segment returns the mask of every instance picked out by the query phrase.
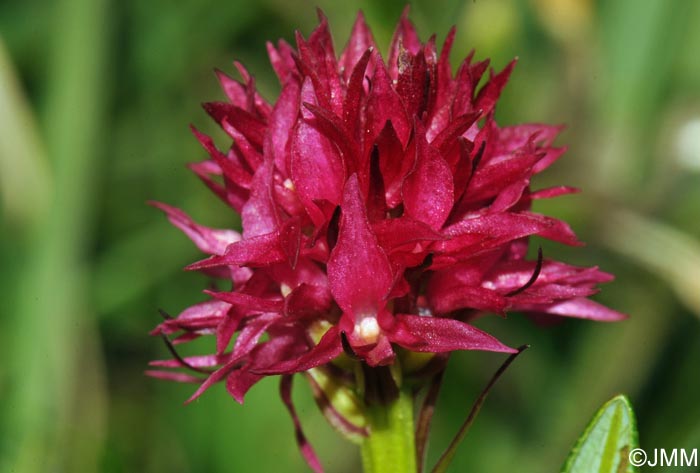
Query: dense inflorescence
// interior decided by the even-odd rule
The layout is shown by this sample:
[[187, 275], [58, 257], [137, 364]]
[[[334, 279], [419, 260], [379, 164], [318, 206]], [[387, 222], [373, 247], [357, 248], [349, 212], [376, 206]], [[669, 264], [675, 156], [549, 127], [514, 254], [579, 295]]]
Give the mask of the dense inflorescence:
[[[188, 267], [225, 281], [226, 289], [205, 291], [211, 298], [161, 323], [154, 331], [176, 345], [208, 334], [216, 338], [214, 354], [182, 358], [153, 362], [158, 368], [186, 368], [206, 374], [202, 377], [161, 369], [149, 373], [167, 379], [202, 382], [194, 397], [221, 380], [237, 401], [263, 376], [283, 374], [282, 395], [289, 406], [290, 374], [312, 370], [311, 382], [322, 399], [322, 378], [352, 379], [356, 366], [391, 367], [406, 353], [444, 354], [456, 350], [514, 351], [468, 323], [478, 314], [514, 311], [610, 321], [624, 317], [586, 298], [611, 277], [595, 268], [581, 268], [542, 258], [527, 259], [528, 238], [535, 235], [567, 244], [579, 243], [567, 223], [531, 211], [533, 201], [576, 191], [568, 186], [531, 191], [530, 178], [550, 166], [565, 150], [552, 144], [561, 127], [535, 124], [498, 127], [493, 110], [515, 62], [499, 73], [487, 72], [488, 62], [467, 57], [453, 75], [448, 57], [456, 32], [450, 31], [438, 55], [434, 36], [423, 45], [406, 16], [402, 17], [384, 62], [360, 13], [344, 52], [337, 59], [325, 17], [306, 40], [297, 33], [295, 49], [283, 41], [268, 45], [269, 58], [282, 86], [278, 100], [272, 105], [260, 96], [248, 71], [236, 62], [242, 82], [217, 72], [228, 101], [207, 103], [204, 108], [232, 140], [227, 149], [219, 150], [211, 138], [192, 128], [210, 158], [191, 167], [219, 198], [242, 216], [242, 233], [199, 226], [179, 209], [155, 203], [209, 257]], [[357, 427], [335, 412], [329, 413], [343, 429]]]

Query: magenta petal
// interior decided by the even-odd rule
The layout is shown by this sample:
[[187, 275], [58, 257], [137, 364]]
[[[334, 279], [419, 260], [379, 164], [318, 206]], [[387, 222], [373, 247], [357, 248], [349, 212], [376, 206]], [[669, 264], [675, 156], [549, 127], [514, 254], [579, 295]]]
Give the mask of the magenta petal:
[[251, 184], [251, 191], [249, 199], [244, 206], [242, 210], [241, 215], [243, 229], [243, 235], [246, 239], [271, 233], [278, 229], [279, 221], [278, 209], [272, 194], [273, 170], [273, 166], [270, 161], [266, 161], [263, 165], [257, 169]]
[[243, 64], [238, 61], [234, 61], [234, 65], [245, 83], [244, 88], [246, 102], [243, 108], [258, 118], [265, 119], [269, 116], [272, 108], [269, 104], [257, 91], [255, 85], [255, 81], [252, 75], [247, 70]]
[[507, 303], [504, 296], [495, 291], [478, 286], [455, 286], [434, 290], [429, 290], [428, 297], [433, 311], [437, 314], [444, 314], [459, 309], [473, 309], [483, 311], [498, 313], [502, 313], [507, 307]]
[[387, 205], [392, 208], [397, 207], [402, 201], [401, 191], [404, 180], [406, 176], [412, 169], [415, 163], [415, 140], [412, 140], [408, 150], [404, 153], [404, 148], [390, 120], [382, 129], [376, 139], [375, 144], [379, 159], [379, 166], [383, 180], [385, 191], [385, 197]]
[[295, 359], [283, 361], [266, 366], [256, 367], [250, 370], [257, 374], [290, 374], [305, 371], [329, 362], [338, 356], [342, 351], [342, 347], [340, 339], [340, 332], [338, 326], [332, 326], [323, 336], [318, 344], [302, 355]]
[[403, 49], [398, 58], [399, 63], [398, 78], [396, 82], [396, 90], [401, 98], [407, 113], [411, 116], [422, 116], [430, 104], [431, 94], [432, 89], [425, 57], [422, 51], [412, 54]]
[[187, 308], [183, 311], [175, 318], [169, 318], [152, 331], [150, 335], [171, 334], [183, 330], [196, 330], [211, 329], [217, 326], [225, 317], [232, 305], [221, 301], [207, 301]]
[[534, 213], [530, 213], [529, 215], [540, 220], [546, 224], [546, 228], [539, 232], [538, 235], [545, 238], [572, 246], [580, 246], [584, 244], [579, 241], [571, 227], [565, 222], [560, 220]]
[[189, 164], [188, 167], [203, 181], [205, 185], [223, 201], [239, 212], [248, 197], [248, 191], [242, 188], [238, 188], [233, 184], [227, 187], [223, 186], [212, 178], [212, 176], [221, 176], [223, 173], [219, 166], [211, 160]]
[[525, 178], [510, 184], [499, 194], [489, 208], [489, 212], [502, 212], [517, 208], [517, 205], [523, 200], [523, 196], [530, 184], [529, 178]]
[[490, 214], [464, 219], [448, 227], [444, 231], [444, 235], [452, 237], [457, 237], [465, 235], [488, 235], [491, 239], [495, 236], [514, 239], [538, 233], [543, 231], [551, 226], [551, 222], [528, 213], [515, 213], [509, 212], [507, 213]]
[[327, 279], [325, 271], [310, 260], [306, 258], [300, 258], [296, 266], [292, 268], [290, 265], [283, 264], [275, 265], [269, 268], [270, 274], [275, 281], [280, 284], [284, 283], [292, 289], [297, 287], [302, 284], [306, 284], [323, 287], [327, 287]]
[[547, 168], [555, 162], [566, 152], [567, 148], [565, 147], [558, 148], [550, 148], [545, 151], [544, 157], [537, 162], [533, 167], [533, 173], [537, 174], [541, 172]]
[[448, 352], [458, 350], [478, 350], [511, 353], [516, 353], [517, 351], [503, 344], [492, 336], [472, 326], [457, 320], [442, 318], [401, 314], [396, 316], [397, 325], [402, 328], [390, 334], [392, 342], [414, 351], [436, 353]]
[[[387, 121], [391, 122], [402, 144], [407, 143], [411, 128], [411, 123], [400, 98], [393, 86], [392, 82], [382, 60], [377, 58], [377, 64], [374, 76], [372, 80], [372, 86], [367, 100], [366, 121], [367, 134], [365, 138], [369, 144], [376, 138], [385, 126]], [[376, 58], [379, 53], [374, 53]]]
[[532, 167], [532, 173], [536, 174], [542, 171], [548, 167], [554, 162], [565, 152], [566, 148], [559, 148], [552, 147], [552, 143], [563, 127], [537, 124], [527, 124], [501, 128], [497, 132], [498, 137], [496, 141], [499, 145], [499, 149], [498, 153], [506, 155], [528, 146], [542, 153], [542, 158]]
[[548, 285], [531, 288], [518, 294], [508, 297], [511, 309], [516, 311], [518, 307], [523, 305], [540, 304], [549, 304], [555, 302], [573, 298], [586, 297], [593, 295], [599, 292], [597, 288], [582, 286], [571, 286], [555, 284]]
[[361, 111], [361, 100], [365, 91], [363, 85], [365, 81], [365, 73], [372, 55], [372, 49], [367, 49], [354, 66], [348, 81], [347, 92], [343, 106], [343, 119], [347, 129], [355, 132], [354, 136], [359, 138], [363, 131], [361, 128], [362, 122], [359, 120]]
[[339, 62], [340, 69], [347, 81], [355, 65], [359, 63], [362, 56], [369, 48], [377, 49], [373, 36], [366, 23], [363, 13], [359, 11], [351, 32], [350, 38], [346, 47], [342, 53]]
[[256, 383], [266, 376], [265, 375], [251, 372], [257, 366], [268, 366], [298, 356], [306, 349], [305, 343], [305, 335], [299, 330], [284, 330], [280, 333], [269, 327], [271, 333], [269, 341], [259, 343], [249, 352], [248, 357], [251, 361], [240, 369], [233, 370], [226, 378], [226, 388], [229, 393], [237, 402], [242, 403], [246, 394]]
[[221, 125], [226, 134], [232, 138], [233, 142], [231, 148], [230, 153], [235, 155], [239, 163], [243, 164], [252, 170], [257, 170], [263, 161], [263, 157], [261, 151], [257, 148], [242, 134], [225, 119], [224, 119]]
[[301, 229], [298, 218], [295, 217], [287, 221], [279, 230], [279, 240], [282, 250], [286, 256], [290, 267], [294, 269], [298, 260], [301, 248], [301, 239], [302, 241]]
[[241, 331], [234, 345], [232, 356], [236, 358], [241, 358], [247, 355], [258, 346], [258, 342], [266, 330], [275, 322], [279, 320], [281, 316], [278, 314], [269, 313], [260, 315], [249, 321]]
[[260, 338], [269, 325], [279, 317], [275, 314], [267, 314], [258, 318], [246, 326], [237, 340], [230, 360], [226, 364], [210, 375], [191, 397], [186, 402], [191, 402], [203, 394], [211, 386], [227, 377], [234, 370], [239, 369], [244, 359], [257, 345]]
[[199, 270], [214, 267], [240, 265], [266, 265], [286, 261], [293, 264], [300, 242], [298, 223], [294, 220], [289, 220], [282, 225], [278, 231], [242, 240], [229, 245], [223, 255], [211, 257], [187, 266], [186, 270]]
[[413, 249], [417, 243], [423, 244], [435, 241], [442, 240], [444, 237], [424, 223], [407, 216], [402, 217], [391, 219], [384, 219], [372, 225], [372, 229], [376, 236], [381, 247], [388, 253], [403, 246], [414, 246], [410, 249]]
[[[202, 355], [186, 357], [182, 358], [188, 366], [199, 368], [207, 368], [225, 364], [230, 358], [230, 354], [225, 355]], [[167, 360], [155, 360], [148, 363], [152, 366], [170, 368], [178, 368], [183, 367], [182, 361], [177, 359], [169, 359]]]
[[390, 47], [389, 54], [388, 65], [394, 79], [398, 78], [399, 68], [398, 64], [402, 49], [412, 54], [416, 54], [421, 50], [422, 45], [413, 25], [408, 18], [409, 6], [407, 5], [403, 11], [396, 29], [394, 33]]
[[488, 114], [493, 110], [500, 95], [507, 82], [510, 75], [517, 61], [518, 60], [513, 60], [499, 73], [491, 77], [489, 81], [480, 91], [476, 100], [476, 108], [482, 110], [484, 114]]
[[214, 255], [220, 255], [224, 253], [228, 245], [241, 240], [241, 235], [237, 232], [233, 230], [225, 230], [213, 229], [199, 225], [193, 222], [187, 214], [179, 209], [157, 202], [148, 202], [166, 213], [170, 222], [184, 232], [195, 244], [202, 251]]
[[491, 161], [480, 166], [476, 171], [469, 182], [469, 187], [463, 199], [464, 202], [476, 202], [497, 196], [508, 186], [515, 183], [529, 180], [532, 168], [535, 163], [540, 160], [542, 156], [540, 154], [524, 152], [496, 160], [491, 157]]
[[220, 70], [216, 69], [215, 72], [220, 83], [222, 89], [233, 105], [245, 109], [248, 101], [247, 96], [246, 87], [238, 81], [230, 77]]
[[331, 306], [331, 297], [327, 287], [306, 284], [302, 284], [293, 290], [284, 300], [284, 314], [290, 318], [300, 318], [309, 317], [322, 314], [328, 311]]
[[227, 303], [219, 301], [207, 301], [189, 307], [181, 312], [175, 319], [169, 319], [166, 323], [174, 321], [179, 324], [188, 323], [192, 323], [196, 321], [200, 321], [204, 319], [208, 320], [212, 318], [217, 319], [223, 318], [231, 306]]
[[216, 332], [216, 353], [220, 354], [224, 353], [234, 334], [239, 328], [242, 316], [243, 316], [242, 311], [236, 308], [232, 308], [228, 312], [227, 316], [217, 325]]
[[159, 379], [184, 383], [202, 383], [202, 378], [184, 373], [180, 372], [159, 370], [146, 370], [145, 373], [148, 376]]
[[[305, 118], [299, 121], [292, 140], [290, 172], [294, 185], [302, 199], [310, 202], [317, 199], [324, 199], [337, 204], [340, 200], [344, 178], [344, 167], [341, 156], [332, 142], [326, 137], [309, 121], [313, 119], [313, 114], [302, 108]], [[314, 91], [310, 81], [306, 79], [302, 91], [302, 101], [310, 103], [316, 103]]]
[[218, 150], [210, 137], [202, 133], [193, 126], [190, 127], [192, 131], [200, 143], [210, 156], [217, 164], [220, 168], [225, 178], [240, 187], [246, 189], [250, 189], [251, 175], [241, 165]]
[[359, 154], [354, 142], [350, 138], [344, 122], [341, 118], [329, 111], [312, 103], [304, 102], [303, 107], [309, 111], [315, 119], [314, 124], [317, 130], [331, 142], [337, 148], [341, 155], [340, 163], [345, 163], [345, 166], [350, 169], [357, 169], [357, 165]]
[[269, 126], [265, 138], [263, 150], [266, 156], [270, 156], [276, 168], [282, 171], [284, 175], [288, 175], [288, 166], [290, 150], [290, 137], [299, 113], [300, 95], [300, 87], [297, 81], [288, 81], [284, 85], [279, 97], [274, 107], [269, 120]]
[[259, 312], [281, 312], [284, 305], [283, 299], [277, 299], [277, 300], [258, 297], [238, 292], [218, 292], [206, 290], [204, 292], [217, 299], [228, 303], [234, 306], [242, 308], [248, 311]]
[[[591, 287], [598, 283], [609, 282], [612, 278], [610, 274], [600, 271], [597, 267], [588, 268], [569, 265], [554, 261], [545, 261], [533, 288], [553, 284], [560, 284], [568, 286], [578, 286], [585, 285]], [[493, 268], [484, 278], [484, 286], [506, 293], [519, 288], [527, 282], [536, 267], [536, 261], [516, 260], [518, 261], [504, 262]]]
[[207, 378], [199, 387], [195, 392], [185, 403], [187, 404], [192, 402], [198, 398], [213, 385], [222, 380], [241, 363], [239, 359], [232, 359], [232, 360], [207, 377]]
[[293, 58], [294, 52], [292, 47], [284, 40], [280, 40], [277, 48], [270, 42], [266, 43], [269, 58], [272, 66], [281, 83], [286, 84], [297, 71], [294, 59]]
[[245, 369], [239, 369], [231, 372], [226, 379], [226, 388], [229, 393], [239, 404], [243, 404], [245, 394], [258, 382], [265, 376], [254, 374]]
[[295, 360], [309, 351], [308, 342], [308, 337], [304, 328], [294, 325], [271, 325], [266, 329], [270, 336], [269, 340], [257, 344], [250, 353], [250, 363], [247, 369], [255, 374], [260, 374], [258, 371], [268, 367]]
[[239, 131], [253, 144], [260, 149], [262, 148], [266, 124], [256, 116], [245, 110], [228, 103], [220, 102], [211, 102], [203, 104], [206, 111], [221, 125], [225, 120]]
[[[437, 101], [435, 105], [435, 110], [444, 110], [449, 104], [454, 86], [452, 79], [452, 70], [450, 62], [450, 54], [456, 33], [456, 28], [452, 26], [446, 37], [438, 60], [437, 69]], [[433, 120], [433, 123], [439, 122], [439, 120]]]
[[489, 64], [489, 59], [472, 64], [473, 51], [463, 62], [457, 72], [452, 97], [453, 101], [451, 109], [452, 116], [456, 116], [480, 110], [474, 103], [474, 92]]
[[608, 308], [594, 301], [583, 298], [577, 298], [554, 303], [547, 305], [530, 305], [519, 307], [515, 310], [537, 312], [568, 317], [587, 319], [605, 322], [612, 322], [627, 319], [628, 315], [619, 312]]
[[528, 197], [534, 200], [537, 199], [545, 199], [557, 197], [563, 195], [578, 193], [580, 192], [580, 189], [572, 187], [566, 186], [557, 186], [539, 190], [531, 193]]
[[323, 88], [318, 92], [323, 92], [334, 112], [339, 114], [341, 112], [342, 100], [342, 93], [338, 65], [329, 28], [327, 19], [323, 13], [319, 11], [320, 22], [316, 29], [310, 34], [307, 42], [299, 41], [300, 36], [297, 34], [297, 42], [301, 58], [303, 62], [310, 66], [313, 71], [318, 75]]
[[202, 333], [196, 332], [186, 332], [172, 339], [172, 344], [175, 345], [192, 341], [202, 336]]
[[435, 229], [439, 229], [446, 220], [450, 213], [454, 202], [453, 185], [453, 177], [448, 165], [437, 150], [427, 143], [423, 130], [416, 131], [417, 151], [416, 165], [412, 173], [408, 175], [403, 185], [403, 195], [406, 214], [429, 225]]
[[377, 313], [380, 302], [387, 293], [393, 281], [392, 271], [386, 255], [379, 245], [367, 219], [365, 206], [360, 193], [357, 176], [353, 175], [346, 184], [342, 205], [342, 210], [338, 240], [331, 254], [327, 265], [329, 286], [336, 301], [346, 314], [355, 314], [365, 311]]
[[480, 112], [473, 112], [458, 117], [447, 127], [431, 141], [431, 145], [445, 154], [455, 142], [460, 137], [473, 125], [480, 116]]
[[395, 354], [391, 346], [389, 339], [385, 336], [380, 336], [376, 345], [363, 357], [369, 366], [384, 366], [392, 364], [395, 358]]
[[363, 12], [360, 10], [353, 25], [349, 40], [340, 57], [339, 64], [341, 71], [345, 73], [346, 80], [348, 78], [354, 66], [358, 63], [359, 59], [368, 48], [377, 48], [371, 31], [367, 25], [365, 19]]
[[[450, 238], [440, 242], [436, 242], [434, 246], [437, 254], [434, 260], [434, 266], [445, 267], [459, 260], [467, 260], [512, 241], [535, 234], [542, 235], [552, 227], [553, 222], [533, 215], [522, 213], [505, 212], [496, 214], [485, 215], [463, 220], [446, 228], [444, 232], [445, 236]], [[441, 255], [450, 256], [446, 258]]]

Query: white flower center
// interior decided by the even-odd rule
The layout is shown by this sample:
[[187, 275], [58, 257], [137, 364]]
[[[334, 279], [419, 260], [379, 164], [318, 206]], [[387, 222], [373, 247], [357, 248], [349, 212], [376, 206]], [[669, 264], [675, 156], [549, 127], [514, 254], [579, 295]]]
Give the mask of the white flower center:
[[292, 288], [288, 285], [284, 283], [281, 283], [280, 286], [280, 291], [283, 297], [287, 297], [292, 291]]
[[283, 186], [287, 189], [291, 191], [295, 191], [295, 187], [291, 179], [287, 178], [283, 181]]
[[374, 314], [364, 314], [357, 318], [354, 328], [354, 335], [368, 344], [375, 343], [377, 340], [381, 330], [376, 317]]

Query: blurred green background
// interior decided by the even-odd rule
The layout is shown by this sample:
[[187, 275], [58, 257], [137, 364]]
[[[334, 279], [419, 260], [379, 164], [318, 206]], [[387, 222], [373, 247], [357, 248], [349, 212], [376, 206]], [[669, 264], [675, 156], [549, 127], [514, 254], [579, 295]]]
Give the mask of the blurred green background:
[[[174, 313], [201, 299], [207, 279], [180, 269], [200, 256], [192, 244], [144, 201], [154, 198], [186, 209], [199, 221], [214, 226], [236, 225], [237, 219], [183, 166], [204, 157], [187, 124], [215, 132], [199, 103], [224, 98], [212, 71], [215, 66], [233, 74], [233, 58], [248, 65], [265, 96], [272, 99], [279, 90], [266, 57], [264, 41], [292, 37], [295, 28], [307, 35], [316, 23], [315, 5], [323, 8], [330, 20], [339, 51], [344, 45], [357, 9], [363, 9], [380, 45], [387, 47], [402, 1], [202, 0], [55, 0], [4, 0], [0, 11], [0, 472], [306, 472], [294, 442], [292, 424], [278, 399], [275, 379], [255, 387], [241, 408], [218, 386], [192, 405], [181, 406], [194, 387], [150, 379], [142, 375], [148, 360], [168, 356], [163, 345], [146, 334], [159, 320], [158, 307]], [[571, 249], [544, 242], [545, 254], [579, 264], [597, 264], [618, 276], [597, 299], [632, 315], [628, 321], [611, 325], [572, 320], [544, 329], [513, 313], [507, 321], [494, 318], [481, 324], [510, 345], [533, 344], [497, 386], [457, 456], [453, 472], [555, 472], [597, 406], [617, 392], [628, 392], [637, 408], [643, 448], [700, 448], [700, 121], [700, 2], [659, 0], [434, 0], [412, 2], [412, 18], [424, 39], [436, 31], [440, 42], [453, 23], [459, 28], [452, 61], [456, 64], [473, 47], [479, 58], [490, 57], [498, 69], [514, 56], [521, 58], [496, 114], [502, 124], [537, 121], [569, 125], [560, 141], [571, 146], [567, 155], [534, 185], [568, 184], [584, 188], [584, 193], [538, 204], [538, 210], [568, 220], [589, 246]], [[431, 464], [459, 426], [471, 403], [503, 358], [496, 354], [462, 353], [453, 356], [437, 408], [430, 452]], [[304, 383], [298, 382], [294, 393], [307, 431], [329, 472], [356, 472], [359, 468], [358, 453], [325, 425]]]

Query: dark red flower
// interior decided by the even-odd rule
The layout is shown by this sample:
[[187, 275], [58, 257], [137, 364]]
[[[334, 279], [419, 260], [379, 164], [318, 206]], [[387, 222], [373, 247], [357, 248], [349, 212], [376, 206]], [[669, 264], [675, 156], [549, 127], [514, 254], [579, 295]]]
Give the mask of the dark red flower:
[[[181, 210], [154, 203], [210, 257], [188, 266], [229, 283], [221, 291], [204, 291], [212, 298], [162, 322], [152, 333], [172, 337], [175, 345], [207, 334], [216, 336], [215, 354], [152, 363], [161, 368], [185, 367], [207, 374], [193, 399], [215, 382], [225, 380], [228, 391], [238, 402], [262, 376], [303, 372], [313, 369], [346, 370], [349, 362], [377, 366], [391, 365], [402, 352], [446, 353], [455, 350], [515, 351], [464, 321], [477, 312], [521, 311], [611, 321], [624, 316], [587, 299], [598, 284], [612, 278], [596, 268], [580, 268], [545, 259], [527, 260], [528, 238], [534, 235], [567, 244], [579, 244], [567, 223], [532, 212], [532, 201], [575, 192], [566, 186], [532, 192], [529, 181], [560, 157], [565, 149], [553, 146], [559, 127], [531, 124], [499, 128], [494, 118], [495, 105], [515, 63], [496, 74], [491, 69], [483, 87], [476, 87], [488, 69], [488, 61], [474, 62], [471, 54], [453, 74], [448, 58], [455, 34], [452, 29], [438, 55], [434, 37], [423, 45], [405, 15], [401, 18], [385, 63], [360, 13], [345, 51], [337, 59], [325, 17], [306, 40], [297, 33], [295, 49], [283, 41], [268, 47], [271, 63], [281, 83], [281, 95], [272, 106], [256, 92], [252, 76], [236, 62], [242, 81], [217, 73], [229, 101], [208, 103], [203, 106], [233, 141], [220, 151], [209, 137], [192, 129], [210, 158], [191, 167], [207, 186], [242, 217], [242, 233], [198, 226]], [[158, 370], [151, 375], [181, 381], [196, 379], [181, 373]], [[288, 401], [289, 377], [283, 378], [283, 397]]]

